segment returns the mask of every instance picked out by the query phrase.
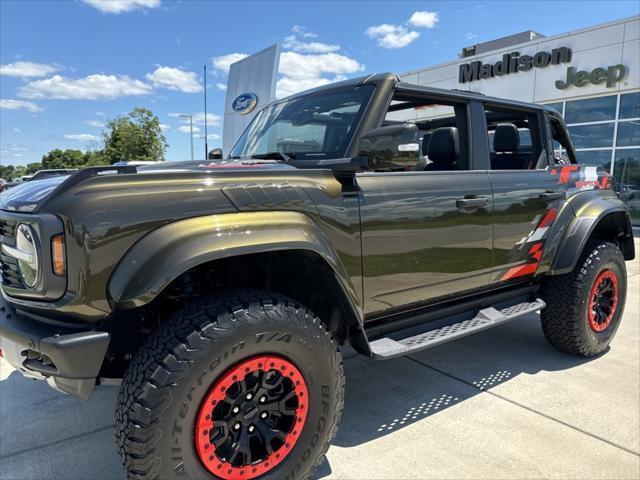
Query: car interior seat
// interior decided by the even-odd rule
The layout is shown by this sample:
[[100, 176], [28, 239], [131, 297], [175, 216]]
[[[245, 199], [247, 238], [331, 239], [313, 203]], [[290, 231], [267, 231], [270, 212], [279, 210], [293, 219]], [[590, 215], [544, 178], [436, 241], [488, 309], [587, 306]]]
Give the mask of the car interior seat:
[[433, 131], [428, 141], [427, 150], [428, 159], [434, 163], [426, 164], [425, 171], [442, 171], [455, 170], [457, 167], [457, 162], [460, 155], [460, 147], [458, 129], [455, 127], [442, 127]]

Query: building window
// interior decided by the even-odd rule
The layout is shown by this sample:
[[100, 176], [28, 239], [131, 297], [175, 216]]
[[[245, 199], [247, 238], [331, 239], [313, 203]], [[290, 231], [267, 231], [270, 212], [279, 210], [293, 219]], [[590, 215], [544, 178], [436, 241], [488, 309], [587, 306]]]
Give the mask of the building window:
[[621, 119], [640, 118], [640, 92], [635, 93], [625, 94], [620, 96], [620, 101], [619, 118]]
[[569, 131], [575, 147], [576, 149], [585, 148], [590, 148], [611, 147], [613, 143], [614, 122], [609, 123], [573, 126], [569, 126]]
[[610, 120], [615, 120], [617, 95], [611, 95], [609, 96], [570, 101], [566, 102], [565, 111], [565, 120], [568, 124], [605, 121]]
[[627, 205], [630, 210], [633, 224], [636, 225], [640, 224], [640, 148], [634, 148], [630, 149], [618, 149], [615, 154], [614, 175], [616, 186], [621, 198]]
[[620, 121], [618, 124], [616, 146], [620, 147], [623, 146], [635, 146], [640, 145], [640, 121], [635, 121]]
[[555, 103], [545, 104], [546, 106], [551, 108], [555, 110], [559, 113], [562, 114], [563, 112], [563, 102], [557, 102]]
[[607, 149], [605, 150], [591, 150], [581, 151], [577, 152], [577, 156], [579, 163], [587, 165], [601, 166], [610, 172], [611, 170], [611, 165], [612, 149]]

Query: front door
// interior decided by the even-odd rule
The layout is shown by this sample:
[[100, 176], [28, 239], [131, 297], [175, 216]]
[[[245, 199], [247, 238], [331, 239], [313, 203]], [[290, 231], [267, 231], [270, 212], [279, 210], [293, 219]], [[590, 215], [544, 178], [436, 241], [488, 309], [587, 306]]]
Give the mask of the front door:
[[463, 291], [480, 288], [488, 285], [492, 258], [492, 194], [487, 171], [412, 171], [411, 172], [363, 173], [356, 175], [361, 194], [361, 207], [364, 303], [366, 314], [374, 314], [428, 301]]

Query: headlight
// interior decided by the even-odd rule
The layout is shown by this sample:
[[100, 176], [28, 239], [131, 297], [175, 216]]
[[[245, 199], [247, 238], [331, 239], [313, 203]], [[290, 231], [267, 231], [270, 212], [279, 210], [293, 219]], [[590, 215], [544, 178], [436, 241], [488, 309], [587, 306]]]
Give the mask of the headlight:
[[6, 253], [15, 258], [18, 262], [19, 269], [22, 280], [27, 287], [32, 288], [37, 284], [39, 273], [39, 264], [38, 251], [36, 243], [36, 235], [32, 228], [25, 224], [21, 224], [17, 226], [16, 243], [16, 249], [4, 246], [3, 247]]

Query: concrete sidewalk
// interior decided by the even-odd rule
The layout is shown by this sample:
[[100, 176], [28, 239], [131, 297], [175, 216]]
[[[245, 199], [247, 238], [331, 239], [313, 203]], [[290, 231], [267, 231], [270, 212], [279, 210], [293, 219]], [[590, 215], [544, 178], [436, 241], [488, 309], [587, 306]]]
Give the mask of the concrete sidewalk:
[[[315, 478], [349, 479], [466, 478], [482, 479], [507, 478], [617, 478], [640, 479], [640, 261], [628, 262], [629, 291], [624, 317], [619, 331], [608, 352], [590, 361], [562, 354], [548, 345], [542, 334], [537, 314], [423, 353], [387, 362], [376, 362], [349, 353], [345, 361], [347, 380], [346, 403], [340, 431]], [[0, 479], [123, 479], [114, 441], [113, 416], [117, 388], [99, 387], [89, 403], [55, 393], [44, 383], [24, 379], [0, 360]]]

